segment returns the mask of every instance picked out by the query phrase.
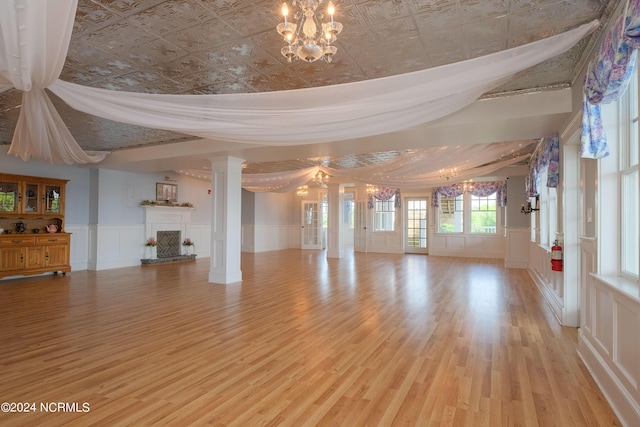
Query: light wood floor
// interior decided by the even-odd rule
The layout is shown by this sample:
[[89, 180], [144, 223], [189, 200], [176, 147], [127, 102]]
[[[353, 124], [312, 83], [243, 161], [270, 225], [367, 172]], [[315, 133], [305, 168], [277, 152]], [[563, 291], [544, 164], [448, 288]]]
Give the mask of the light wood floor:
[[359, 254], [327, 260], [324, 252], [291, 250], [242, 256], [243, 283], [224, 286], [207, 283], [209, 260], [93, 272], [80, 270], [67, 275], [0, 281], [0, 402], [61, 402], [89, 404], [89, 412], [58, 412], [0, 413], [0, 425], [82, 425], [385, 426], [606, 426], [621, 425], [576, 354], [577, 329], [559, 327], [524, 270], [504, 270], [502, 261], [404, 255]]

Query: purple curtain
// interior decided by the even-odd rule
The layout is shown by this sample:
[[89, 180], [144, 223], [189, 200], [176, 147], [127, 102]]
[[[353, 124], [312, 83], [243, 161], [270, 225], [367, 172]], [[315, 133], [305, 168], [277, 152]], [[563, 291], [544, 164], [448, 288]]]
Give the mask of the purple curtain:
[[626, 91], [631, 76], [636, 65], [637, 50], [640, 46], [640, 0], [629, 0], [625, 15], [619, 18], [611, 30], [605, 37], [597, 55], [588, 67], [584, 83], [584, 95], [581, 140], [580, 152], [582, 157], [596, 159], [602, 158], [609, 155], [608, 145], [601, 118], [600, 103], [608, 103], [618, 100]]
[[497, 197], [498, 206], [502, 207], [506, 206], [506, 181], [493, 181], [491, 182], [470, 182], [458, 183], [447, 186], [438, 187], [433, 190], [432, 197], [432, 206], [439, 207], [441, 196], [452, 197], [456, 197], [466, 192], [470, 193], [477, 197], [486, 197], [498, 192]]
[[395, 208], [401, 208], [401, 194], [398, 188], [395, 189], [386, 187], [378, 187], [377, 191], [369, 195], [367, 206], [368, 205], [369, 210], [374, 208], [374, 198], [382, 201], [386, 201], [396, 196], [394, 203]]
[[551, 136], [544, 138], [533, 153], [529, 163], [529, 172], [525, 181], [526, 196], [533, 197], [539, 194], [539, 174], [545, 170], [547, 171], [547, 181], [546, 186], [549, 188], [557, 188], [559, 181], [559, 137], [557, 133]]

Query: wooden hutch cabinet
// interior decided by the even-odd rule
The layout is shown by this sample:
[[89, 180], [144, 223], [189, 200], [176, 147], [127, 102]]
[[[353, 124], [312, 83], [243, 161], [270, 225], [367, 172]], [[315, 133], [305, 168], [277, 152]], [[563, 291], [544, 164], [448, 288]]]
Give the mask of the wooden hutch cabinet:
[[59, 272], [65, 273], [71, 271], [70, 262], [70, 234], [64, 231], [65, 186], [68, 181], [58, 179], [4, 174], [0, 173], [0, 228], [5, 229], [0, 235], [0, 278], [8, 276], [40, 274], [50, 272]]

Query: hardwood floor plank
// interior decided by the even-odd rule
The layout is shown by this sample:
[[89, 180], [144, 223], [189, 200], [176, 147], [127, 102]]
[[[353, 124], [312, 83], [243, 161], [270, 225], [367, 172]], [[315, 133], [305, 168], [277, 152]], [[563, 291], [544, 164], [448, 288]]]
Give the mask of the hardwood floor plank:
[[242, 255], [243, 282], [226, 286], [207, 283], [209, 260], [100, 271], [79, 271], [63, 276], [46, 276], [0, 281], [0, 402], [89, 402], [89, 412], [0, 413], [0, 426], [62, 425], [361, 426], [616, 426], [620, 423], [576, 354], [577, 330], [559, 326], [525, 270], [504, 270], [502, 260], [450, 258], [415, 255], [347, 254], [343, 259], [328, 259], [323, 251], [290, 250]]

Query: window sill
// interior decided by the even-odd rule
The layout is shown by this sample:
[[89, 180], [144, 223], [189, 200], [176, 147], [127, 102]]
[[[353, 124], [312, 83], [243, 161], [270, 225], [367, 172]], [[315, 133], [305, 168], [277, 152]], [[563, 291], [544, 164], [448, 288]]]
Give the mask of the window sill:
[[640, 304], [640, 286], [637, 282], [620, 276], [600, 275], [593, 273], [589, 275], [597, 280], [624, 295], [633, 299]]

